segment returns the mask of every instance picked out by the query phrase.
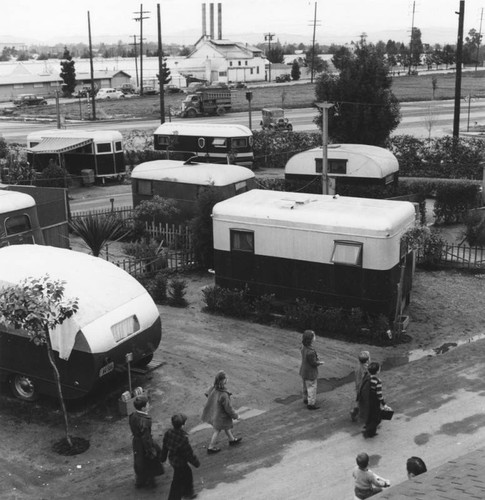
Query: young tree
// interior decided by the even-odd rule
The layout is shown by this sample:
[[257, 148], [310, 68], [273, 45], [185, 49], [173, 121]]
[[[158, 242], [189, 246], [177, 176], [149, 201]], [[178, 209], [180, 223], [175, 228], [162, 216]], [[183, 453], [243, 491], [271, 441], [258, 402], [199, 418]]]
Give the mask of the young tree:
[[[339, 65], [340, 73], [337, 77], [325, 74], [317, 79], [316, 92], [316, 101], [326, 101], [337, 105], [329, 111], [329, 137], [336, 142], [351, 143], [358, 143], [382, 146], [388, 138], [391, 132], [398, 126], [400, 119], [399, 102], [391, 91], [392, 79], [389, 75], [389, 68], [382, 54], [378, 54], [373, 46], [362, 41], [357, 44], [355, 53], [342, 59]], [[314, 120], [321, 128], [322, 117], [321, 112]]]
[[283, 63], [284, 61], [284, 53], [282, 48], [281, 45], [277, 44], [272, 46], [268, 50], [266, 54], [267, 59], [273, 64], [278, 63]]
[[291, 76], [292, 80], [296, 81], [300, 79], [301, 75], [300, 67], [297, 60], [295, 59], [293, 62], [291, 72]]
[[160, 79], [160, 75], [157, 73], [156, 75], [159, 83], [160, 91], [162, 90], [162, 85], [168, 85], [172, 79], [170, 70], [167, 66], [167, 62], [166, 58], [164, 58], [162, 64], [162, 79]]
[[64, 298], [65, 281], [50, 278], [48, 274], [39, 278], [29, 277], [15, 285], [10, 285], [0, 290], [0, 323], [9, 326], [26, 331], [32, 342], [37, 345], [46, 347], [48, 358], [53, 371], [60, 403], [64, 418], [66, 440], [71, 448], [72, 442], [69, 430], [68, 418], [61, 387], [59, 371], [56, 364], [49, 332], [75, 314], [78, 310], [78, 298]]
[[67, 47], [64, 47], [64, 51], [60, 65], [61, 67], [61, 71], [60, 76], [64, 82], [63, 87], [63, 93], [67, 96], [71, 96], [74, 91], [76, 86], [76, 82], [75, 63], [72, 59], [72, 57]]

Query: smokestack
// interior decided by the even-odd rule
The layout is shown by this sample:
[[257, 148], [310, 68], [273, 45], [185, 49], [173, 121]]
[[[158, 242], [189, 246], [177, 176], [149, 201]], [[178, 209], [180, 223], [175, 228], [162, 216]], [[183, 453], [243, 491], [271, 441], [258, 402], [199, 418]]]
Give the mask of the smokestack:
[[213, 40], [214, 38], [214, 3], [210, 3], [210, 39]]
[[206, 5], [204, 2], [202, 5], [202, 36], [205, 37], [206, 37], [207, 33], [206, 18]]
[[221, 40], [222, 38], [222, 4], [220, 3], [218, 3], [218, 39]]

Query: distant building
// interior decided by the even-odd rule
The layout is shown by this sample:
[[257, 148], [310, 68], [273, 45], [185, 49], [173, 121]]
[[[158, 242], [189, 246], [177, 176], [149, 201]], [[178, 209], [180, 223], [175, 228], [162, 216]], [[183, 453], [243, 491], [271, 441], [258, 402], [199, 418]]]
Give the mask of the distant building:
[[179, 71], [184, 74], [190, 73], [195, 77], [211, 82], [220, 82], [224, 83], [235, 82], [256, 82], [265, 80], [265, 67], [267, 62], [261, 49], [251, 45], [224, 39], [215, 40], [201, 37], [194, 49], [179, 66]]

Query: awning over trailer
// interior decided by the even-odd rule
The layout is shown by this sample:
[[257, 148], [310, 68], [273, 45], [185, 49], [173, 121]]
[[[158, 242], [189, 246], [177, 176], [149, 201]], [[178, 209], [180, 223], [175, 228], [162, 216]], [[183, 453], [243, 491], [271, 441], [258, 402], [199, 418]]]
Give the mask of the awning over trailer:
[[45, 137], [38, 144], [26, 150], [32, 153], [64, 153], [78, 148], [92, 143], [94, 139], [82, 138], [60, 137]]

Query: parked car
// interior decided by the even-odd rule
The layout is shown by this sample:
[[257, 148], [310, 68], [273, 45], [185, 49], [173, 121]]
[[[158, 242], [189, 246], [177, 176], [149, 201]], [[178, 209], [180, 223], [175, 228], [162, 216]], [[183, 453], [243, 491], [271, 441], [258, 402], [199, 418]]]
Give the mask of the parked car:
[[20, 94], [13, 100], [13, 104], [20, 107], [26, 106], [47, 105], [46, 99], [41, 96], [38, 96], [34, 94]]
[[291, 76], [288, 74], [283, 74], [285, 75], [280, 75], [276, 76], [275, 81], [277, 83], [291, 82]]
[[230, 89], [242, 89], [247, 88], [247, 87], [246, 83], [242, 82], [236, 82], [234, 83], [230, 83], [229, 86]]
[[262, 108], [262, 119], [260, 123], [263, 130], [283, 130], [292, 131], [293, 127], [290, 121], [284, 115], [284, 110], [281, 108]]
[[[159, 94], [159, 90], [154, 87], [150, 85], [144, 85], [143, 88], [143, 95], [155, 95]], [[138, 92], [140, 92], [140, 89], [138, 89]]]
[[182, 92], [182, 89], [176, 85], [172, 84], [170, 84], [165, 86], [165, 89], [167, 93], [178, 93]]
[[108, 100], [115, 99], [120, 99], [125, 98], [125, 94], [122, 92], [113, 88], [101, 88], [96, 95], [96, 99], [104, 99]]
[[125, 95], [131, 95], [136, 93], [136, 89], [134, 85], [130, 83], [124, 83], [119, 87], [116, 89], [120, 91]]

